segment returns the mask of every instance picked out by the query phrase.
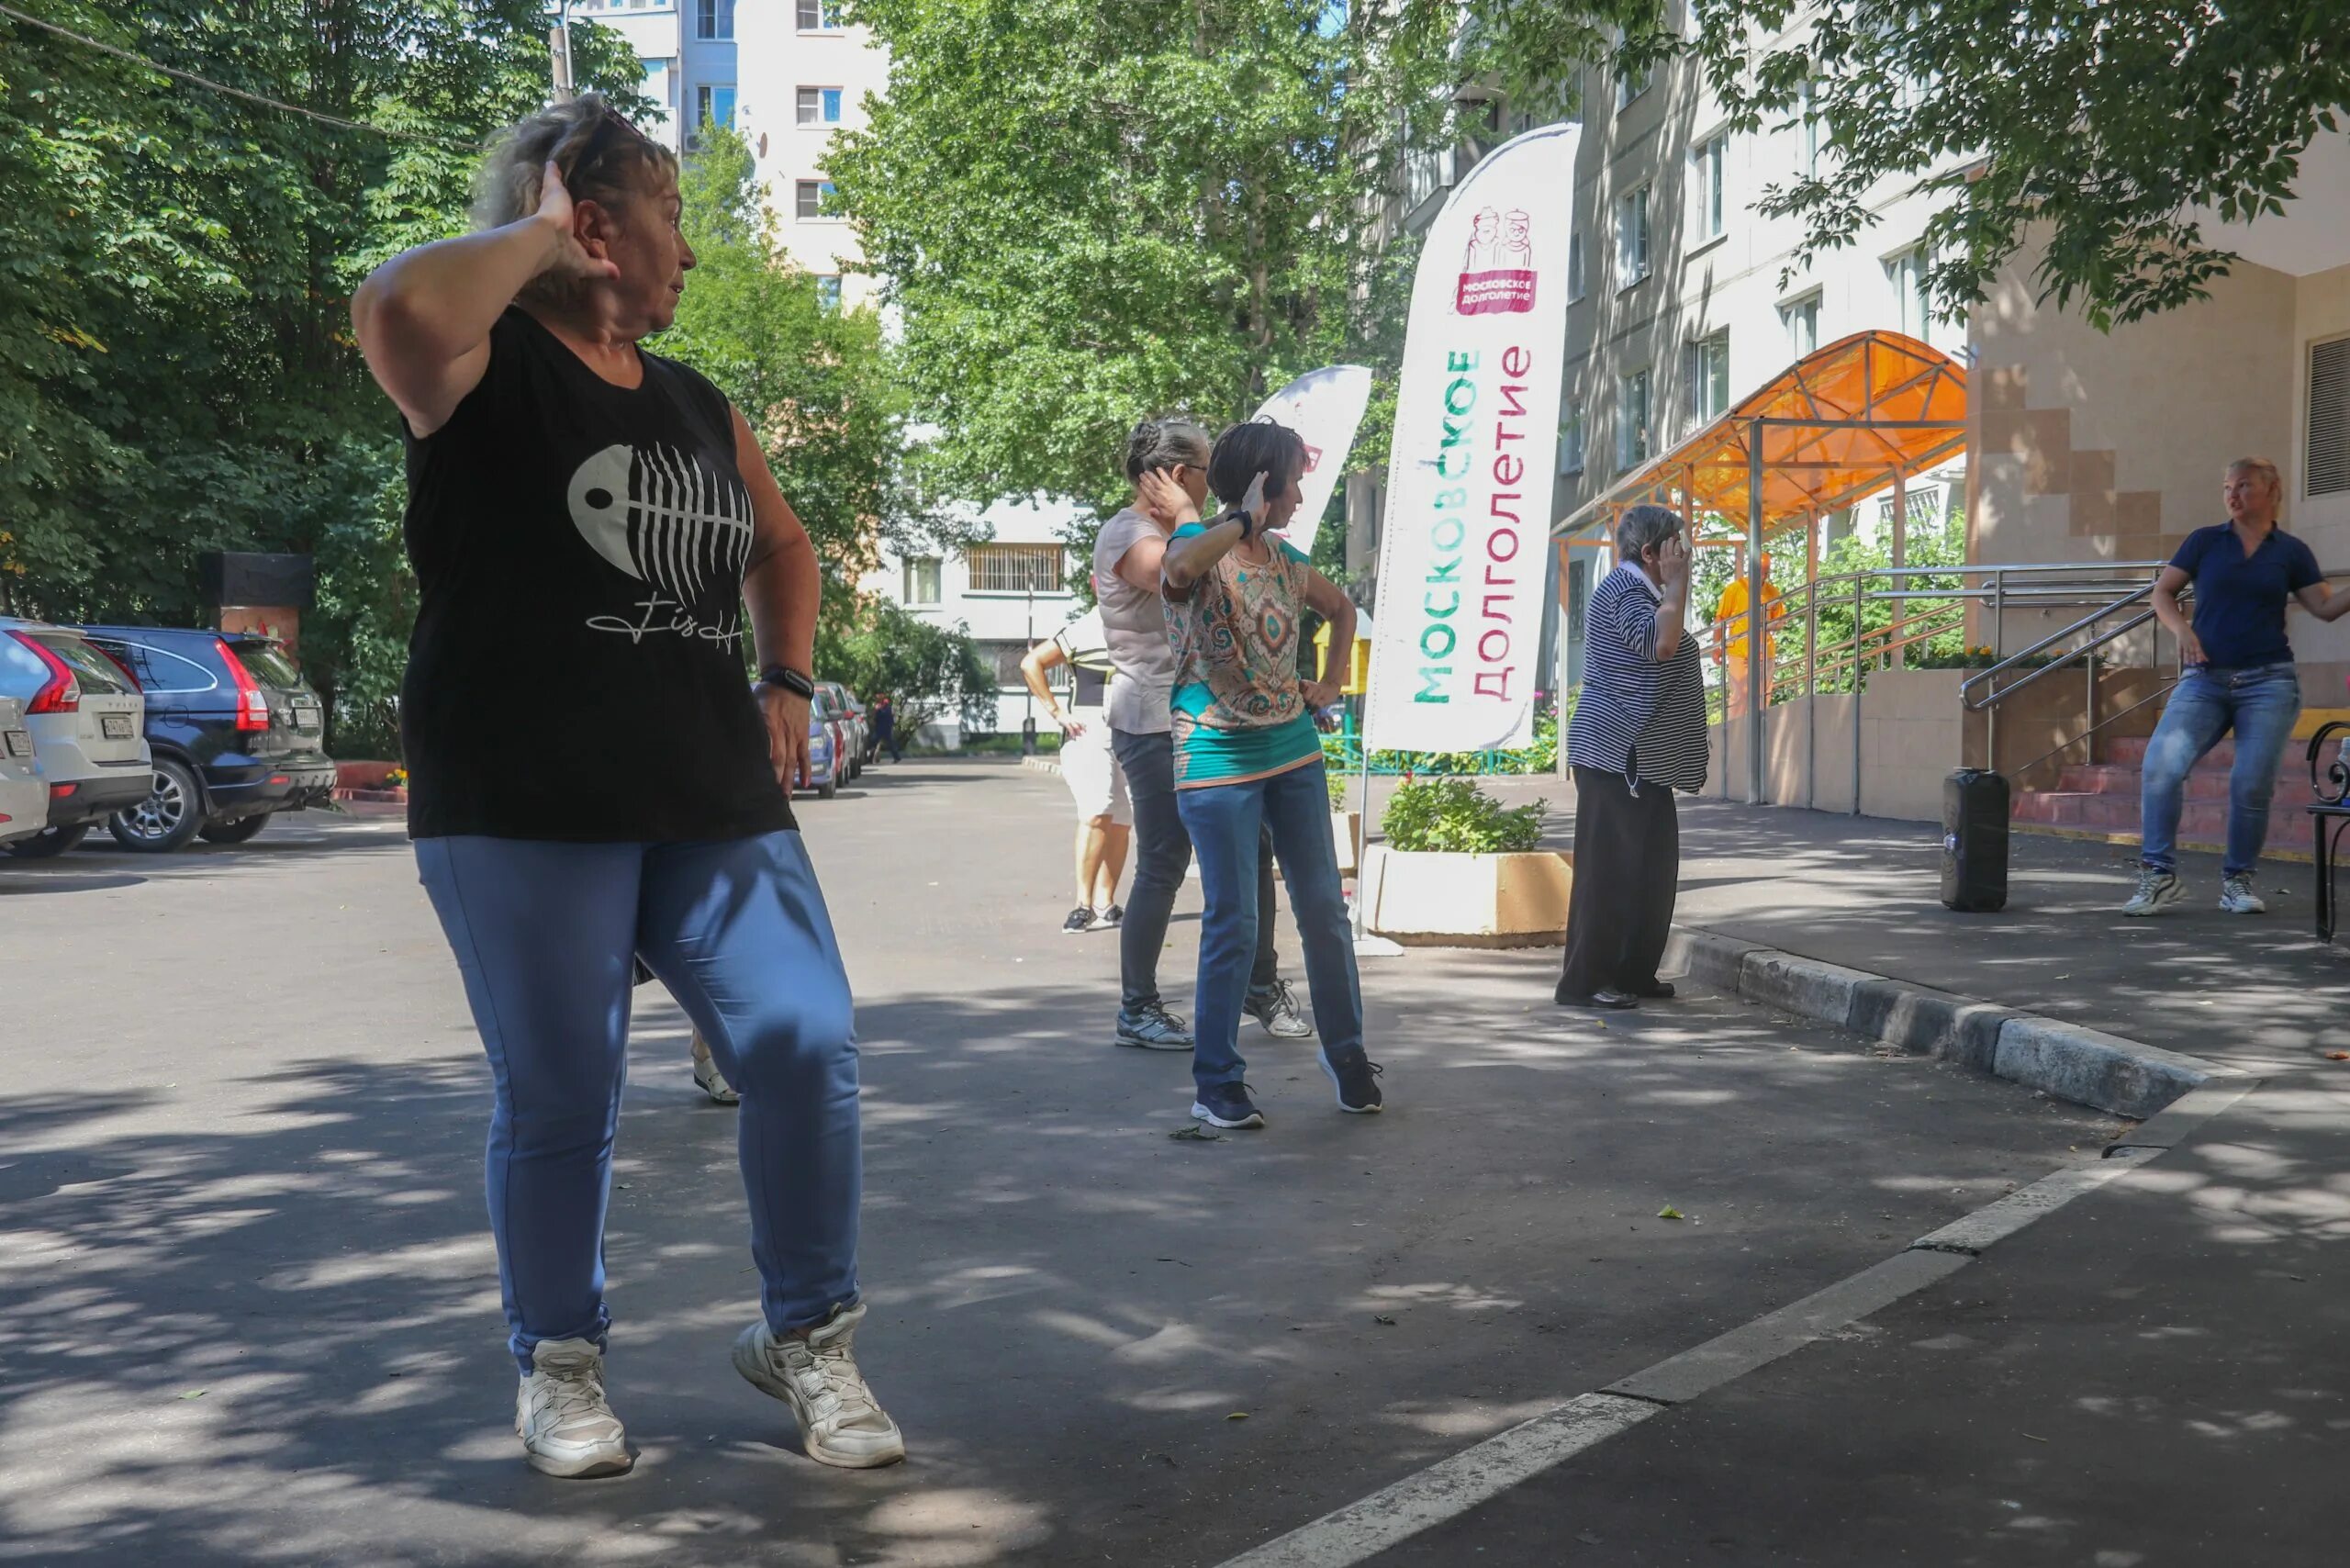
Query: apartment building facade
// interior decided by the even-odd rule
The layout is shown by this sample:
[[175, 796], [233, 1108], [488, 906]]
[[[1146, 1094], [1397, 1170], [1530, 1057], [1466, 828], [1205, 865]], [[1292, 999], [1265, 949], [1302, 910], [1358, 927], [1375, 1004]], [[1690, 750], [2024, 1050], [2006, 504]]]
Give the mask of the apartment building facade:
[[835, 134], [865, 124], [864, 100], [886, 90], [890, 57], [865, 28], [843, 26], [838, 0], [739, 0], [733, 20], [742, 87], [733, 122], [750, 145], [760, 188], [779, 240], [795, 262], [816, 275], [827, 299], [851, 309], [873, 297], [877, 281], [852, 270], [863, 258], [851, 225], [834, 210], [831, 185], [822, 174], [822, 162]]
[[688, 154], [699, 148], [700, 126], [706, 121], [726, 126], [733, 122], [738, 93], [736, 26], [738, 0], [564, 0], [562, 17], [611, 28], [628, 40], [644, 69], [641, 91], [658, 106], [656, 116], [643, 128], [674, 151]]
[[[968, 725], [942, 722], [924, 743], [957, 746], [964, 736], [1018, 732], [1034, 707], [1018, 666], [1033, 643], [1050, 636], [1080, 610], [1068, 583], [1075, 564], [1068, 543], [1081, 515], [1075, 506], [1039, 497], [1028, 501], [1004, 501], [986, 509], [962, 531], [979, 539], [956, 552], [906, 555], [886, 553], [880, 566], [859, 583], [861, 592], [893, 601], [913, 614], [969, 634], [994, 672], [999, 694], [990, 711], [974, 714]], [[1050, 722], [1039, 709], [1034, 712], [1040, 730], [1050, 731]]]

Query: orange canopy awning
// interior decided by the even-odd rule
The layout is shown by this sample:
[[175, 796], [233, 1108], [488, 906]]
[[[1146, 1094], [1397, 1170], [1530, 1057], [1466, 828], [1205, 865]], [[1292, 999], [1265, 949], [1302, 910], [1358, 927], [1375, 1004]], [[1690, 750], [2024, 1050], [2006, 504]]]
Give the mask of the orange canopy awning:
[[1964, 450], [1967, 388], [1964, 371], [1925, 342], [1895, 332], [1873, 330], [1852, 335], [1808, 354], [1675, 448], [1630, 472], [1554, 529], [1560, 536], [1612, 520], [1631, 504], [1654, 503], [1697, 519], [1712, 513], [1743, 532], [1750, 523], [1756, 454], [1760, 454], [1761, 529], [1765, 535], [1848, 506], [1895, 481], [1932, 468]]

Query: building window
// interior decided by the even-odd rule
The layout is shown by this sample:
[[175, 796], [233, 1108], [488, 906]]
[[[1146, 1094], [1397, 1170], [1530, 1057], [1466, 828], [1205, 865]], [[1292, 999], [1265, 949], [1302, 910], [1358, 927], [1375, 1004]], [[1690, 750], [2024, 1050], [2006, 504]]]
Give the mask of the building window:
[[696, 127], [707, 124], [722, 128], [731, 128], [734, 118], [736, 89], [733, 84], [701, 84], [697, 90], [697, 106]]
[[837, 274], [819, 274], [815, 279], [819, 307], [827, 311], [839, 311], [842, 301], [842, 278]]
[[836, 87], [817, 87], [802, 86], [797, 90], [797, 123], [803, 126], [837, 126], [842, 120], [843, 89]]
[[903, 602], [909, 606], [935, 606], [941, 602], [941, 560], [937, 557], [911, 557], [902, 562]]
[[1698, 145], [1691, 153], [1693, 176], [1691, 184], [1695, 205], [1692, 216], [1694, 236], [1701, 241], [1719, 237], [1725, 230], [1724, 177], [1726, 170], [1727, 133], [1718, 133]]
[[2306, 491], [2311, 497], [2350, 492], [2350, 336], [2311, 344], [2309, 356]]
[[706, 40], [730, 40], [735, 38], [735, 0], [697, 0], [696, 25], [696, 38]]
[[1900, 331], [1923, 342], [1929, 338], [1931, 325], [1930, 302], [1927, 288], [1927, 258], [1922, 246], [1898, 255], [1886, 263], [1887, 275], [1896, 291]]
[[1617, 212], [1617, 263], [1618, 289], [1628, 287], [1648, 277], [1650, 271], [1650, 186], [1643, 185], [1618, 199]]
[[1570, 407], [1563, 416], [1561, 423], [1559, 471], [1562, 476], [1583, 473], [1586, 464], [1586, 432], [1585, 417], [1580, 406]]
[[1650, 371], [1644, 367], [1618, 376], [1616, 440], [1617, 470], [1628, 469], [1647, 461], [1651, 454], [1651, 409]]
[[1822, 125], [1817, 107], [1817, 95], [1814, 84], [1807, 79], [1799, 90], [1798, 104], [1803, 166], [1806, 177], [1817, 178], [1822, 137]]
[[1729, 407], [1729, 334], [1725, 329], [1690, 344], [1691, 413], [1695, 421], [1701, 426], [1725, 414]]
[[1616, 107], [1620, 112], [1649, 90], [1653, 84], [1654, 71], [1653, 63], [1635, 68], [1619, 68], [1615, 74]]
[[1571, 303], [1584, 298], [1586, 292], [1585, 271], [1586, 262], [1584, 236], [1581, 227], [1571, 229], [1568, 263], [1568, 298]]
[[974, 545], [967, 554], [970, 591], [985, 593], [1065, 593], [1063, 547], [1055, 544], [991, 544]]
[[839, 0], [797, 0], [797, 25], [800, 31], [832, 31], [840, 28]]
[[1819, 321], [1821, 296], [1817, 292], [1781, 307], [1781, 314], [1787, 329], [1790, 352], [1796, 359], [1810, 354], [1819, 347]]
[[813, 220], [837, 216], [829, 209], [835, 195], [834, 184], [830, 181], [802, 180], [796, 183], [795, 217], [801, 220]]

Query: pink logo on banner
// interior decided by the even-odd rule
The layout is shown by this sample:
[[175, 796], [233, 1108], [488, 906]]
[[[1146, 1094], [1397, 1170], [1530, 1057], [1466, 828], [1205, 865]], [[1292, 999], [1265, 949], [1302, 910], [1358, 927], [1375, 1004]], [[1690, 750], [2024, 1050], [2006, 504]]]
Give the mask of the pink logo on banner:
[[1522, 209], [1512, 209], [1505, 214], [1490, 206], [1477, 215], [1457, 286], [1455, 308], [1461, 315], [1531, 312], [1535, 307], [1537, 276], [1530, 241], [1530, 216]]

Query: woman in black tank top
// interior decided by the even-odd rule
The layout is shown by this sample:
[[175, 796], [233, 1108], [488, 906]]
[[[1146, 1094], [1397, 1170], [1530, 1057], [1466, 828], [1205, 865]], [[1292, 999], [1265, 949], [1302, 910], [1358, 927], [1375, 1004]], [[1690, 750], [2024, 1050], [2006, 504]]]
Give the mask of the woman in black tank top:
[[[487, 1190], [519, 1387], [517, 1427], [532, 1466], [556, 1475], [611, 1474], [632, 1462], [605, 1394], [602, 1229], [625, 1054], [632, 970], [641, 958], [681, 1002], [742, 1099], [741, 1145], [763, 1312], [735, 1345], [736, 1369], [792, 1408], [810, 1458], [860, 1468], [901, 1459], [903, 1441], [856, 1372], [857, 1081], [849, 991], [822, 899], [789, 812], [789, 786], [806, 782], [811, 661], [821, 582], [814, 553], [743, 418], [705, 377], [638, 344], [670, 324], [694, 257], [681, 232], [676, 159], [590, 94], [525, 120], [486, 160], [477, 233], [408, 251], [375, 271], [353, 297], [353, 320], [369, 368], [401, 412], [409, 492], [405, 537], [422, 591], [401, 708], [419, 868], [455, 954], [494, 1073]], [[747, 623], [762, 680], [746, 681], [741, 636]]]

